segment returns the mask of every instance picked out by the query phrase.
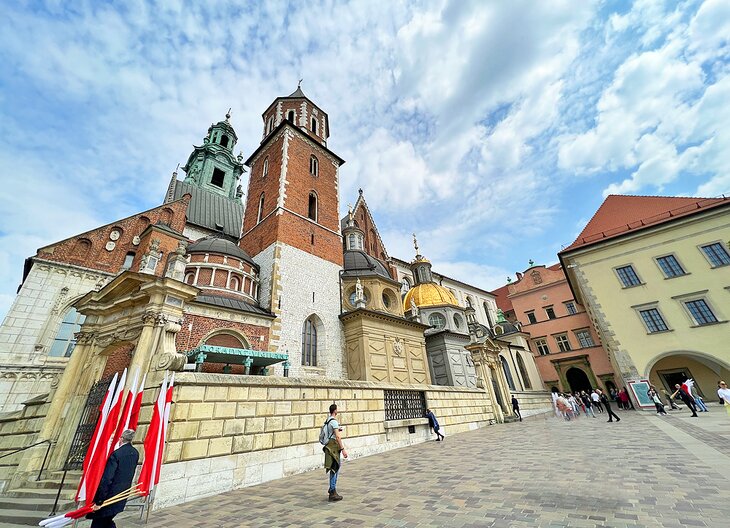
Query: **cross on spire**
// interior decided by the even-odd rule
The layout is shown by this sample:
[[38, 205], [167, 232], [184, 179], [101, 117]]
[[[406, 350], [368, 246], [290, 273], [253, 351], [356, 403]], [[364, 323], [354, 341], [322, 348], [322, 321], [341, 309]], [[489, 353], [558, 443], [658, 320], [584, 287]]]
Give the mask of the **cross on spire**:
[[413, 240], [414, 246], [416, 253], [416, 255], [419, 255], [419, 247], [417, 242], [417, 238], [415, 233], [413, 233]]

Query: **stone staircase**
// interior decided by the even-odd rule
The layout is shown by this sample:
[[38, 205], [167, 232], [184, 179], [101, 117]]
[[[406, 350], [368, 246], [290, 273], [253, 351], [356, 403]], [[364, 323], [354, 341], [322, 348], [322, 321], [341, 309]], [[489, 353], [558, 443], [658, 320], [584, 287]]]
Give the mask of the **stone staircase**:
[[[47, 479], [38, 481], [32, 480], [23, 483], [21, 487], [9, 490], [0, 495], [0, 527], [22, 526], [37, 525], [40, 520], [48, 517], [52, 510], [62, 477], [62, 472], [50, 474]], [[72, 510], [75, 505], [73, 500], [80, 477], [80, 472], [68, 472], [61, 493], [57, 509], [57, 514]]]

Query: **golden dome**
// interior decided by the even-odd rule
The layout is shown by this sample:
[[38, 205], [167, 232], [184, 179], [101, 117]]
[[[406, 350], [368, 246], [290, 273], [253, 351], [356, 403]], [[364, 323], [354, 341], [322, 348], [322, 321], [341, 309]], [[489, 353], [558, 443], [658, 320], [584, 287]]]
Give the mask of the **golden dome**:
[[404, 299], [404, 310], [410, 310], [411, 298], [418, 308], [423, 307], [442, 305], [451, 305], [458, 306], [458, 302], [453, 294], [446, 288], [434, 283], [423, 283], [415, 286], [408, 291]]

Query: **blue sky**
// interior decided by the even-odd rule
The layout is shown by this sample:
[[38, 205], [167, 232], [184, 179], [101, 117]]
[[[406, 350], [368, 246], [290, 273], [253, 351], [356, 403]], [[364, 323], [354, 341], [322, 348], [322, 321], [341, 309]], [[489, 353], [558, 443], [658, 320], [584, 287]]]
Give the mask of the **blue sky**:
[[0, 315], [8, 309], [21, 278], [23, 261], [39, 247], [160, 204], [172, 171], [230, 107], [244, 157], [256, 148], [262, 133], [261, 113], [275, 97], [292, 92], [301, 76], [305, 93], [330, 114], [330, 147], [347, 161], [341, 172], [342, 213], [362, 186], [390, 253], [403, 259], [411, 256], [410, 232], [418, 232], [422, 251], [439, 271], [488, 289], [504, 284], [507, 275], [526, 268], [529, 260], [551, 264], [562, 246], [570, 243], [609, 193], [717, 196], [730, 191], [730, 3], [723, 0], [673, 2], [509, 1], [435, 1], [401, 2], [373, 1], [232, 3], [216, 2], [20, 2], [4, 6], [4, 26], [0, 32], [0, 178]]

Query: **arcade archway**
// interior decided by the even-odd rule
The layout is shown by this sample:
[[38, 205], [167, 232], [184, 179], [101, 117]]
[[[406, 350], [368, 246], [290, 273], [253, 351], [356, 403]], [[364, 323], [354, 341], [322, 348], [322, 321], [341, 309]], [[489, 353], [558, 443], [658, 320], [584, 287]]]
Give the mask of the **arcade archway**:
[[592, 389], [590, 381], [586, 373], [578, 367], [571, 367], [566, 372], [566, 378], [571, 391], [573, 392], [578, 391], [583, 391], [590, 392]]
[[680, 384], [689, 378], [695, 379], [695, 392], [709, 401], [717, 401], [717, 380], [730, 378], [730, 365], [708, 355], [691, 352], [678, 352], [667, 354], [654, 362], [650, 369], [649, 376], [650, 382], [661, 390], [667, 390], [673, 393], [675, 384]]

